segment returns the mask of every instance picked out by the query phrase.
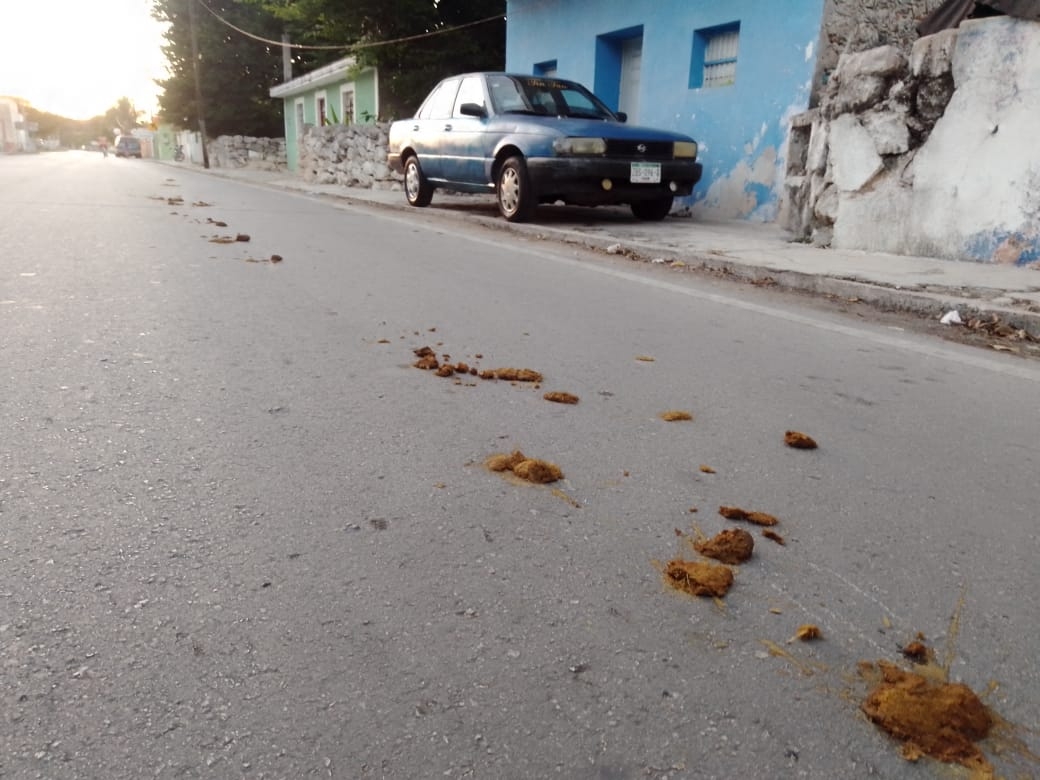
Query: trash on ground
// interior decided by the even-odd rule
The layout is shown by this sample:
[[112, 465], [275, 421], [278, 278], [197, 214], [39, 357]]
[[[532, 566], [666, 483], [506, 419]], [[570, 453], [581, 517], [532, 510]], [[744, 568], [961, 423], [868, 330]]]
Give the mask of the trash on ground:
[[224, 244], [228, 244], [235, 243], [236, 239], [232, 237], [228, 236], [222, 236], [216, 235], [209, 238], [209, 242], [214, 243]]
[[699, 467], [699, 471], [706, 474], [715, 474], [716, 470], [712, 467], [707, 465], [701, 464]]
[[752, 557], [754, 542], [752, 535], [742, 529], [725, 529], [710, 539], [692, 542], [694, 549], [701, 554], [726, 564], [735, 565], [746, 561]]
[[778, 519], [772, 515], [762, 512], [745, 510], [738, 507], [724, 505], [719, 507], [719, 514], [727, 519], [738, 521], [744, 521], [763, 526], [773, 526], [778, 524]]
[[671, 410], [660, 413], [659, 417], [663, 420], [668, 422], [675, 421], [686, 421], [693, 420], [693, 416], [689, 411], [675, 410]]
[[[962, 683], [936, 682], [885, 661], [878, 661], [876, 667], [882, 677], [860, 707], [872, 722], [902, 743], [901, 756], [913, 762], [925, 755], [947, 763], [956, 763], [980, 772], [993, 771], [981, 750], [975, 743], [987, 737], [995, 722], [994, 717], [972, 690]], [[874, 665], [866, 664], [868, 670]]]
[[789, 430], [785, 432], [784, 442], [789, 447], [797, 449], [816, 449], [818, 446], [816, 441], [812, 437], [797, 431]]
[[552, 391], [550, 392], [546, 392], [543, 396], [544, 399], [555, 403], [568, 404], [577, 404], [579, 401], [579, 397], [570, 393], [559, 391]]
[[623, 247], [619, 242], [614, 244], [610, 245], [606, 248], [607, 254], [619, 254], [623, 251]]
[[518, 449], [509, 454], [496, 454], [489, 457], [484, 463], [489, 470], [496, 472], [510, 471], [520, 479], [537, 484], [545, 484], [557, 481], [563, 478], [562, 470], [557, 465], [547, 461], [529, 458]]
[[643, 355], [636, 355], [635, 360], [642, 362], [655, 362], [655, 358], [651, 356]]
[[733, 584], [733, 573], [728, 567], [718, 564], [695, 561], [687, 561], [677, 558], [667, 562], [663, 572], [665, 581], [672, 587], [695, 596], [723, 597]]
[[940, 319], [940, 323], [946, 325], [960, 325], [965, 323], [957, 310], [952, 310], [945, 313]]

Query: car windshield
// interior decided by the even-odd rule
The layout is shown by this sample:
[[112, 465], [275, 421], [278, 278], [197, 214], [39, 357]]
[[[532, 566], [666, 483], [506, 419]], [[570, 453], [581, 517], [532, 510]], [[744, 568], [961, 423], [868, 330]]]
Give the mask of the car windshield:
[[488, 77], [488, 85], [494, 107], [498, 113], [503, 113], [558, 116], [605, 120], [615, 120], [615, 115], [591, 93], [579, 84], [552, 78], [496, 75]]

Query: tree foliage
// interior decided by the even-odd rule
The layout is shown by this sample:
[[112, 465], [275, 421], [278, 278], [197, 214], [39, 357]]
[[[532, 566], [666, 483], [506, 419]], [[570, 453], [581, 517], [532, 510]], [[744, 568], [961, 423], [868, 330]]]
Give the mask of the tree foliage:
[[[159, 100], [164, 119], [180, 126], [197, 127], [197, 115], [187, 2], [199, 2], [196, 12], [204, 114], [208, 135], [235, 134], [266, 136], [283, 134], [282, 102], [269, 97], [269, 88], [283, 82], [281, 47], [276, 44], [258, 42], [228, 27], [203, 8], [203, 4], [234, 26], [270, 41], [279, 41], [285, 32], [293, 43], [330, 49], [293, 49], [294, 76], [352, 54], [361, 66], [379, 67], [382, 118], [410, 115], [431, 87], [442, 77], [461, 71], [502, 68], [505, 49], [505, 0], [222, 0], [152, 0], [154, 17], [169, 24], [164, 48], [171, 75], [159, 84], [163, 90]], [[454, 29], [493, 16], [499, 17], [490, 22]], [[412, 40], [388, 44], [382, 43], [415, 36]]]
[[69, 118], [59, 115], [39, 110], [27, 105], [24, 109], [26, 120], [37, 123], [38, 129], [33, 135], [38, 138], [58, 138], [63, 146], [75, 148], [86, 145], [101, 138], [113, 139], [117, 130], [121, 133], [128, 133], [140, 125], [141, 112], [137, 111], [132, 101], [126, 97], [122, 97], [102, 115], [82, 120]]
[[[319, 53], [320, 61], [327, 62], [349, 54], [356, 57], [360, 64], [379, 67], [382, 110], [385, 118], [410, 115], [437, 81], [454, 73], [473, 70], [502, 69], [505, 56], [505, 0], [302, 0], [243, 0], [259, 5], [284, 22], [295, 43], [318, 45], [345, 43], [353, 44], [347, 51]], [[492, 17], [494, 21], [472, 24]]]
[[202, 7], [203, 3], [227, 22], [254, 35], [276, 41], [282, 36], [283, 23], [261, 6], [232, 0], [153, 0], [153, 17], [168, 24], [163, 51], [166, 56], [170, 77], [157, 83], [163, 90], [158, 99], [163, 119], [181, 127], [197, 128], [199, 113], [196, 98], [188, 2], [200, 2], [195, 10], [203, 113], [208, 135], [239, 134], [258, 136], [281, 136], [283, 131], [281, 102], [269, 97], [270, 87], [283, 81], [281, 48], [249, 38], [227, 26]]

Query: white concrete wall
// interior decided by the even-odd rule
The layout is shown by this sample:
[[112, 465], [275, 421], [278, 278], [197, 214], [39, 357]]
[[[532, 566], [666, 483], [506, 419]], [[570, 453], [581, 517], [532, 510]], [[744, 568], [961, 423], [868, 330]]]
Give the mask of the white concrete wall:
[[1040, 260], [1040, 23], [1003, 17], [963, 23], [952, 59], [955, 91], [949, 105], [914, 161], [914, 194], [906, 249], [909, 253], [953, 257], [968, 256], [1006, 263], [1022, 263]]

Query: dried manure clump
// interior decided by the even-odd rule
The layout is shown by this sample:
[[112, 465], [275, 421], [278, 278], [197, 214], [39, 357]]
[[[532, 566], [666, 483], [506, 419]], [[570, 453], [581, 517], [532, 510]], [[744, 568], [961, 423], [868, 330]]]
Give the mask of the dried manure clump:
[[903, 743], [902, 755], [912, 761], [923, 754], [945, 762], [958, 763], [974, 770], [990, 770], [990, 765], [976, 743], [987, 736], [994, 724], [994, 718], [975, 693], [965, 684], [933, 682], [918, 674], [906, 671], [889, 662], [879, 661], [877, 665], [882, 678], [860, 707], [871, 721]]
[[763, 526], [773, 526], [778, 524], [778, 519], [771, 515], [763, 512], [753, 511], [747, 511], [738, 507], [728, 506], [723, 505], [719, 507], [719, 514], [727, 519], [738, 521], [743, 521]]
[[811, 624], [804, 624], [799, 627], [793, 637], [791, 641], [810, 641], [817, 640], [822, 638], [822, 633], [818, 626]]
[[703, 464], [699, 466], [699, 472], [707, 474], [714, 474], [717, 472], [713, 467]]
[[547, 392], [542, 396], [545, 400], [557, 403], [566, 404], [577, 404], [579, 401], [579, 397], [570, 393], [557, 391]]
[[785, 432], [784, 442], [789, 447], [797, 449], [816, 449], [818, 446], [815, 440], [811, 437], [803, 433], [796, 431], [789, 430]]
[[766, 529], [762, 531], [762, 536], [782, 546], [786, 546], [786, 541], [782, 535], [770, 530]]
[[728, 529], [722, 531], [712, 538], [693, 543], [694, 549], [701, 554], [726, 564], [738, 564], [748, 560], [752, 556], [754, 545], [754, 540], [751, 534], [741, 529]]
[[488, 469], [495, 472], [512, 471], [514, 467], [526, 459], [526, 457], [520, 450], [516, 450], [510, 454], [496, 454], [489, 457], [485, 463]]
[[901, 649], [902, 655], [913, 662], [919, 664], [925, 664], [930, 660], [931, 654], [930, 648], [919, 639], [909, 643]]
[[676, 558], [668, 562], [664, 569], [665, 580], [671, 587], [695, 596], [723, 597], [733, 584], [733, 575], [731, 570], [725, 566], [706, 562], [688, 561]]
[[537, 484], [546, 484], [560, 480], [563, 476], [562, 471], [557, 465], [546, 461], [535, 459], [527, 459], [513, 467], [513, 473], [522, 479]]
[[534, 383], [543, 381], [542, 374], [531, 369], [523, 368], [498, 368], [496, 369], [491, 369], [480, 372], [479, 376], [484, 379], [499, 379], [509, 381], [530, 382]]
[[671, 410], [660, 413], [659, 417], [663, 420], [669, 422], [676, 421], [689, 421], [693, 419], [693, 415], [687, 411], [677, 410]]
[[547, 461], [529, 458], [519, 450], [515, 450], [512, 454], [497, 454], [491, 456], [484, 462], [488, 469], [497, 472], [510, 471], [518, 477], [526, 481], [538, 484], [545, 484], [557, 481], [563, 478], [563, 472], [557, 465]]

